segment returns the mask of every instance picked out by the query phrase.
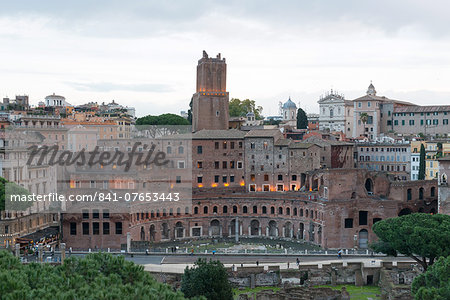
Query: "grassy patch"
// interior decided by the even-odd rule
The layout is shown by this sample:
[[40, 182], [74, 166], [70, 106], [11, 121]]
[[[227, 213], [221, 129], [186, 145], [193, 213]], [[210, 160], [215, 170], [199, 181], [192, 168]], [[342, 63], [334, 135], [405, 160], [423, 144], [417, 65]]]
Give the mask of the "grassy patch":
[[354, 299], [359, 300], [366, 300], [369, 298], [376, 299], [380, 299], [382, 298], [375, 296], [377, 295], [381, 295], [381, 291], [380, 287], [376, 286], [360, 286], [360, 287], [352, 285], [342, 285], [332, 286], [326, 285], [322, 285], [320, 286], [315, 286], [318, 287], [326, 287], [331, 288], [335, 290], [341, 290], [342, 287], [346, 287], [346, 289], [349, 293], [352, 300]]

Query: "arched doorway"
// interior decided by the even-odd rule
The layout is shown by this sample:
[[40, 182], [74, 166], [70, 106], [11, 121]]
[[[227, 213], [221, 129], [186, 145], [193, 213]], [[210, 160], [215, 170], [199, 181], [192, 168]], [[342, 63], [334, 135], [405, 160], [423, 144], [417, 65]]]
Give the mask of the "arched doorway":
[[182, 223], [181, 222], [177, 222], [175, 226], [175, 238], [183, 238], [184, 236], [184, 228]]
[[220, 223], [219, 221], [215, 219], [210, 222], [210, 235], [213, 236], [220, 236], [221, 232], [220, 231]]
[[300, 223], [299, 228], [299, 239], [304, 239], [304, 224], [302, 223]]
[[292, 238], [293, 233], [292, 230], [292, 223], [290, 222], [286, 222], [284, 226], [284, 237]]
[[322, 226], [319, 225], [318, 227], [317, 236], [318, 234], [317, 240], [318, 238], [318, 244], [322, 244]]
[[268, 225], [269, 236], [273, 236], [274, 237], [278, 236], [278, 233], [277, 224], [274, 220], [270, 221]]
[[153, 241], [151, 242], [155, 241], [155, 225], [152, 224], [150, 227], [149, 233], [149, 237], [150, 241]]
[[161, 235], [162, 239], [169, 239], [169, 227], [167, 223], [163, 223], [161, 227]]
[[366, 229], [362, 229], [359, 233], [359, 247], [360, 249], [364, 249], [368, 248], [368, 231]]
[[143, 226], [141, 228], [140, 235], [140, 239], [141, 241], [145, 241], [145, 230]]
[[260, 225], [258, 220], [252, 220], [250, 226], [250, 235], [252, 236], [256, 236], [260, 235]]

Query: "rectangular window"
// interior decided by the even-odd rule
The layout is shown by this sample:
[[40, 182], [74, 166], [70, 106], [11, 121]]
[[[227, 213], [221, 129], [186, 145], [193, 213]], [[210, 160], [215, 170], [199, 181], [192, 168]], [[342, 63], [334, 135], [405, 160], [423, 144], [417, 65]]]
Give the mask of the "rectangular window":
[[222, 178], [222, 182], [225, 183], [227, 183], [227, 176], [223, 176]]
[[351, 218], [346, 218], [345, 221], [345, 228], [353, 228], [353, 219]]
[[122, 222], [116, 222], [115, 225], [115, 230], [116, 234], [122, 234]]
[[235, 147], [235, 142], [230, 142], [230, 149], [234, 149]]
[[197, 179], [197, 183], [202, 183], [202, 179], [203, 177], [202, 176], [198, 176]]
[[448, 125], [448, 119], [443, 119], [443, 125]]
[[181, 183], [181, 176], [176, 176], [176, 183]]
[[77, 223], [71, 222], [70, 225], [70, 235], [77, 235]]
[[359, 211], [359, 225], [367, 225], [368, 223], [368, 211]]
[[97, 222], [93, 222], [92, 224], [93, 230], [93, 234], [95, 235], [99, 235], [99, 223]]
[[215, 142], [215, 149], [219, 149], [219, 142]]
[[104, 222], [103, 225], [103, 235], [109, 235], [110, 233], [110, 223], [108, 222]]
[[232, 184], [235, 180], [235, 176], [234, 175], [230, 175], [230, 181]]
[[225, 140], [223, 143], [223, 149], [227, 149], [227, 143]]
[[109, 210], [105, 210], [107, 209], [103, 210], [103, 219], [109, 219], [110, 215]]
[[398, 126], [398, 120], [394, 120], [394, 125], [397, 126]]
[[197, 146], [197, 154], [202, 154], [202, 146]]
[[214, 182], [217, 183], [219, 182], [219, 175], [215, 175], [214, 178]]
[[223, 161], [222, 163], [222, 167], [223, 169], [227, 169], [228, 162], [227, 161]]
[[250, 148], [252, 149], [255, 149], [255, 143], [251, 143], [250, 147], [251, 146]]
[[198, 161], [197, 163], [197, 167], [198, 169], [202, 169], [203, 167], [203, 162], [202, 161]]
[[243, 167], [243, 162], [242, 161], [238, 161], [237, 164], [237, 169], [242, 169]]
[[235, 167], [235, 161], [230, 161], [230, 169], [234, 169]]
[[85, 222], [84, 223], [83, 221], [82, 226], [83, 235], [89, 235], [89, 223]]
[[99, 219], [99, 210], [98, 209], [94, 209], [93, 212], [93, 219]]
[[279, 174], [278, 177], [278, 181], [282, 181], [283, 179], [283, 175]]
[[89, 219], [89, 211], [87, 210], [82, 210], [82, 218], [85, 219]]
[[214, 164], [215, 169], [219, 169], [220, 165], [220, 162], [219, 161], [215, 161]]

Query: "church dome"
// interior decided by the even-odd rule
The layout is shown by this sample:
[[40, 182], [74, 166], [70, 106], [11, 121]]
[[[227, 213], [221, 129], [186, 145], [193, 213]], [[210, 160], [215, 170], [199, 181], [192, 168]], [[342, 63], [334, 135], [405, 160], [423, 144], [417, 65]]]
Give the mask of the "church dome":
[[297, 108], [296, 104], [289, 98], [288, 101], [285, 102], [282, 107], [284, 109]]

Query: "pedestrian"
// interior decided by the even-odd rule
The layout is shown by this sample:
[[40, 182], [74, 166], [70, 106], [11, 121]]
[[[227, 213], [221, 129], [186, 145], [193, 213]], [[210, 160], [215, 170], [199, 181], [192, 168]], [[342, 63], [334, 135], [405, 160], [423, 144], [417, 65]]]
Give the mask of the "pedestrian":
[[257, 259], [256, 264], [258, 267], [259, 265], [259, 261]]
[[192, 256], [194, 253], [194, 249], [192, 247], [190, 255]]
[[287, 267], [289, 270], [290, 266], [290, 263], [288, 261], [287, 263]]
[[146, 255], [149, 255], [149, 249], [146, 249]]
[[340, 248], [338, 252], [338, 257], [339, 259], [342, 258], [342, 251]]
[[297, 266], [299, 266], [300, 262], [299, 258], [297, 256], [296, 262]]
[[215, 255], [216, 251], [215, 249], [214, 251], [213, 249], [212, 254]]

